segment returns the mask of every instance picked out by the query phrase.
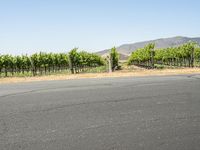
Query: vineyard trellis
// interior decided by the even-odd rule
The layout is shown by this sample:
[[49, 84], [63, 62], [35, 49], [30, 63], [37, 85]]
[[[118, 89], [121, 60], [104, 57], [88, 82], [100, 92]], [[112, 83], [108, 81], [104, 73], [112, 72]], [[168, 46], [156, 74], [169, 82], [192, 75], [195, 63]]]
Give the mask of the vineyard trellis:
[[149, 44], [143, 48], [141, 48], [132, 53], [128, 60], [128, 64], [130, 65], [133, 64], [142, 66], [150, 68], [154, 68], [154, 64], [166, 65], [170, 66], [185, 67], [190, 67], [199, 66], [200, 62], [200, 49], [199, 45], [193, 42], [189, 42], [177, 47], [171, 47], [163, 49], [156, 49], [156, 51], [153, 43]]
[[0, 76], [14, 76], [19, 74], [26, 75], [34, 75], [32, 76], [38, 75], [54, 73], [58, 72], [65, 71], [73, 70], [72, 73], [76, 73], [79, 72], [84, 71], [84, 69], [89, 67], [91, 68], [105, 65], [104, 59], [99, 56], [95, 54], [86, 52], [84, 51], [78, 52], [77, 49], [72, 49], [68, 54], [66, 53], [46, 53], [42, 52], [33, 54], [29, 56], [27, 55], [14, 56], [10, 55], [0, 55]]
[[100, 56], [96, 54], [92, 53], [90, 53], [83, 51], [79, 52], [77, 51], [78, 49], [76, 48], [70, 51], [68, 56], [69, 60], [69, 66], [72, 74], [81, 72], [85, 70], [86, 68], [91, 67], [89, 68], [93, 67], [96, 67], [105, 65], [105, 63], [104, 59]]
[[[25, 76], [36, 75], [48, 74], [60, 72], [65, 71], [70, 72], [73, 74], [83, 72], [90, 68], [94, 68], [104, 66], [108, 64], [102, 57], [96, 54], [83, 51], [79, 52], [77, 48], [76, 48], [67, 53], [46, 53], [42, 52], [33, 54], [29, 56], [27, 55], [14, 56], [10, 55], [0, 55], [0, 77], [5, 76], [5, 77], [9, 76], [13, 76], [21, 74]], [[143, 48], [141, 48], [132, 53], [128, 60], [129, 65], [133, 64], [150, 68], [154, 68], [154, 65], [162, 65], [182, 67], [189, 67], [200, 66], [200, 49], [199, 45], [193, 42], [189, 42], [184, 44], [177, 47], [172, 47], [161, 49], [155, 49], [155, 44], [152, 43], [147, 45]], [[112, 70], [115, 70], [119, 65], [119, 55], [116, 50], [116, 48], [112, 48], [110, 52], [110, 57], [112, 64]]]

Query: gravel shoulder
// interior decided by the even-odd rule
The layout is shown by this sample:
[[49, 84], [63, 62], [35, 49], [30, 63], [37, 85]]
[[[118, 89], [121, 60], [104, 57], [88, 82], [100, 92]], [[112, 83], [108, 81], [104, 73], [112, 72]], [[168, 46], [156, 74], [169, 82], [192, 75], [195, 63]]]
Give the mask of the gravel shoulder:
[[40, 81], [59, 80], [81, 79], [86, 78], [101, 78], [120, 77], [128, 77], [147, 76], [158, 76], [172, 75], [191, 74], [200, 74], [200, 68], [183, 68], [179, 69], [169, 69], [155, 70], [137, 69], [131, 71], [129, 70], [124, 70], [118, 71], [111, 73], [88, 73], [72, 75], [62, 75], [64, 74], [58, 75], [60, 74], [54, 75], [41, 76], [31, 77], [16, 77], [0, 78], [0, 84], [9, 83], [29, 82]]

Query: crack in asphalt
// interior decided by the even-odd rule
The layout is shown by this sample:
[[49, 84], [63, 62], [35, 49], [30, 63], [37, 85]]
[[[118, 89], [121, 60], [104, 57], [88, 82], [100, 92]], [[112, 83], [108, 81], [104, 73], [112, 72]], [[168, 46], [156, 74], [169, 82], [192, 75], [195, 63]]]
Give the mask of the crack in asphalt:
[[[109, 103], [113, 103], [126, 102], [135, 100], [140, 99], [145, 99], [149, 98], [148, 99], [160, 97], [164, 97], [176, 95], [177, 97], [177, 95], [181, 95], [186, 94], [187, 96], [187, 93], [183, 93], [179, 92], [181, 93], [170, 94], [166, 94], [153, 96], [142, 96], [134, 97], [123, 99], [108, 100], [100, 101], [92, 101], [79, 103], [69, 104], [57, 106], [50, 108], [40, 110], [24, 111], [15, 113], [18, 114], [28, 113], [41, 112], [46, 112], [55, 110], [69, 107], [74, 107], [84, 105], [96, 104]], [[14, 115], [14, 113], [11, 113], [6, 115], [0, 116], [0, 117], [11, 116], [9, 115]]]
[[0, 136], [3, 136], [7, 131], [8, 133], [8, 129], [5, 121], [3, 120], [5, 119], [0, 119]]
[[200, 74], [197, 74], [193, 75], [189, 75], [186, 77], [191, 78], [195, 79], [200, 80]]
[[[31, 90], [22, 92], [14, 93], [3, 95], [0, 96], [0, 98], [4, 98], [7, 97], [20, 95], [32, 93], [40, 91], [54, 90], [63, 89], [78, 88], [86, 87], [83, 85], [79, 85], [75, 86], [71, 85], [72, 86], [64, 87], [60, 87], [46, 88]], [[92, 87], [105, 86], [109, 86], [107, 87], [114, 85], [110, 83], [106, 83], [104, 84], [99, 84], [87, 85], [87, 87]], [[161, 82], [157, 83], [158, 82], [154, 83], [148, 84], [149, 83], [143, 84], [137, 84], [132, 87], [140, 86], [144, 86], [142, 85], [146, 86], [158, 84], [160, 85], [164, 84], [163, 85], [167, 84], [163, 82], [164, 83], [159, 83]], [[185, 77], [190, 78], [200, 80], [200, 74], [195, 74], [191, 75], [188, 75]], [[128, 86], [130, 86], [129, 84]]]
[[[86, 86], [67, 86], [69, 87], [60, 87], [46, 88], [33, 90], [27, 91], [22, 92], [14, 93], [9, 94], [0, 96], [0, 98], [3, 98], [13, 96], [22, 95], [36, 92], [41, 91], [55, 90], [62, 89], [67, 89], [78, 88], [87, 87]], [[112, 86], [112, 84], [97, 84], [93, 85], [87, 85], [87, 86], [88, 87], [92, 87], [105, 86]]]

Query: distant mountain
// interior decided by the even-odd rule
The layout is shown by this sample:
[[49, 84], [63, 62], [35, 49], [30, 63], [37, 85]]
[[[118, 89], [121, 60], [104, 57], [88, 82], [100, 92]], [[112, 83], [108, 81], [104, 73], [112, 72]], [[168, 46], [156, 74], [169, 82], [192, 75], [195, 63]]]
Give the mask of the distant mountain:
[[[158, 48], [164, 48], [177, 46], [181, 45], [190, 41], [192, 41], [196, 42], [200, 44], [200, 37], [198, 38], [193, 38], [185, 37], [177, 36], [179, 37], [165, 38], [155, 40], [140, 42], [135, 43], [131, 44], [125, 44], [118, 47], [117, 46], [117, 50], [122, 56], [123, 54], [123, 59], [126, 59], [131, 53], [139, 48], [141, 48], [150, 43], [155, 43], [157, 49]], [[97, 52], [97, 54], [101, 55], [105, 55], [107, 54], [109, 50], [105, 50]]]

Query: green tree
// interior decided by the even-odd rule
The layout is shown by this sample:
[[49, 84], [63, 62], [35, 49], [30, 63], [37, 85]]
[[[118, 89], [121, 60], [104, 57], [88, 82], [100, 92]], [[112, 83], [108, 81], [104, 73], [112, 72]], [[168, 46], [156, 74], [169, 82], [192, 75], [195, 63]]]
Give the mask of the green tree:
[[2, 72], [3, 66], [4, 61], [3, 63], [3, 57], [4, 56], [0, 55], [0, 77]]
[[113, 47], [110, 51], [110, 62], [112, 67], [112, 71], [113, 71], [119, 67], [119, 55], [115, 47]]

